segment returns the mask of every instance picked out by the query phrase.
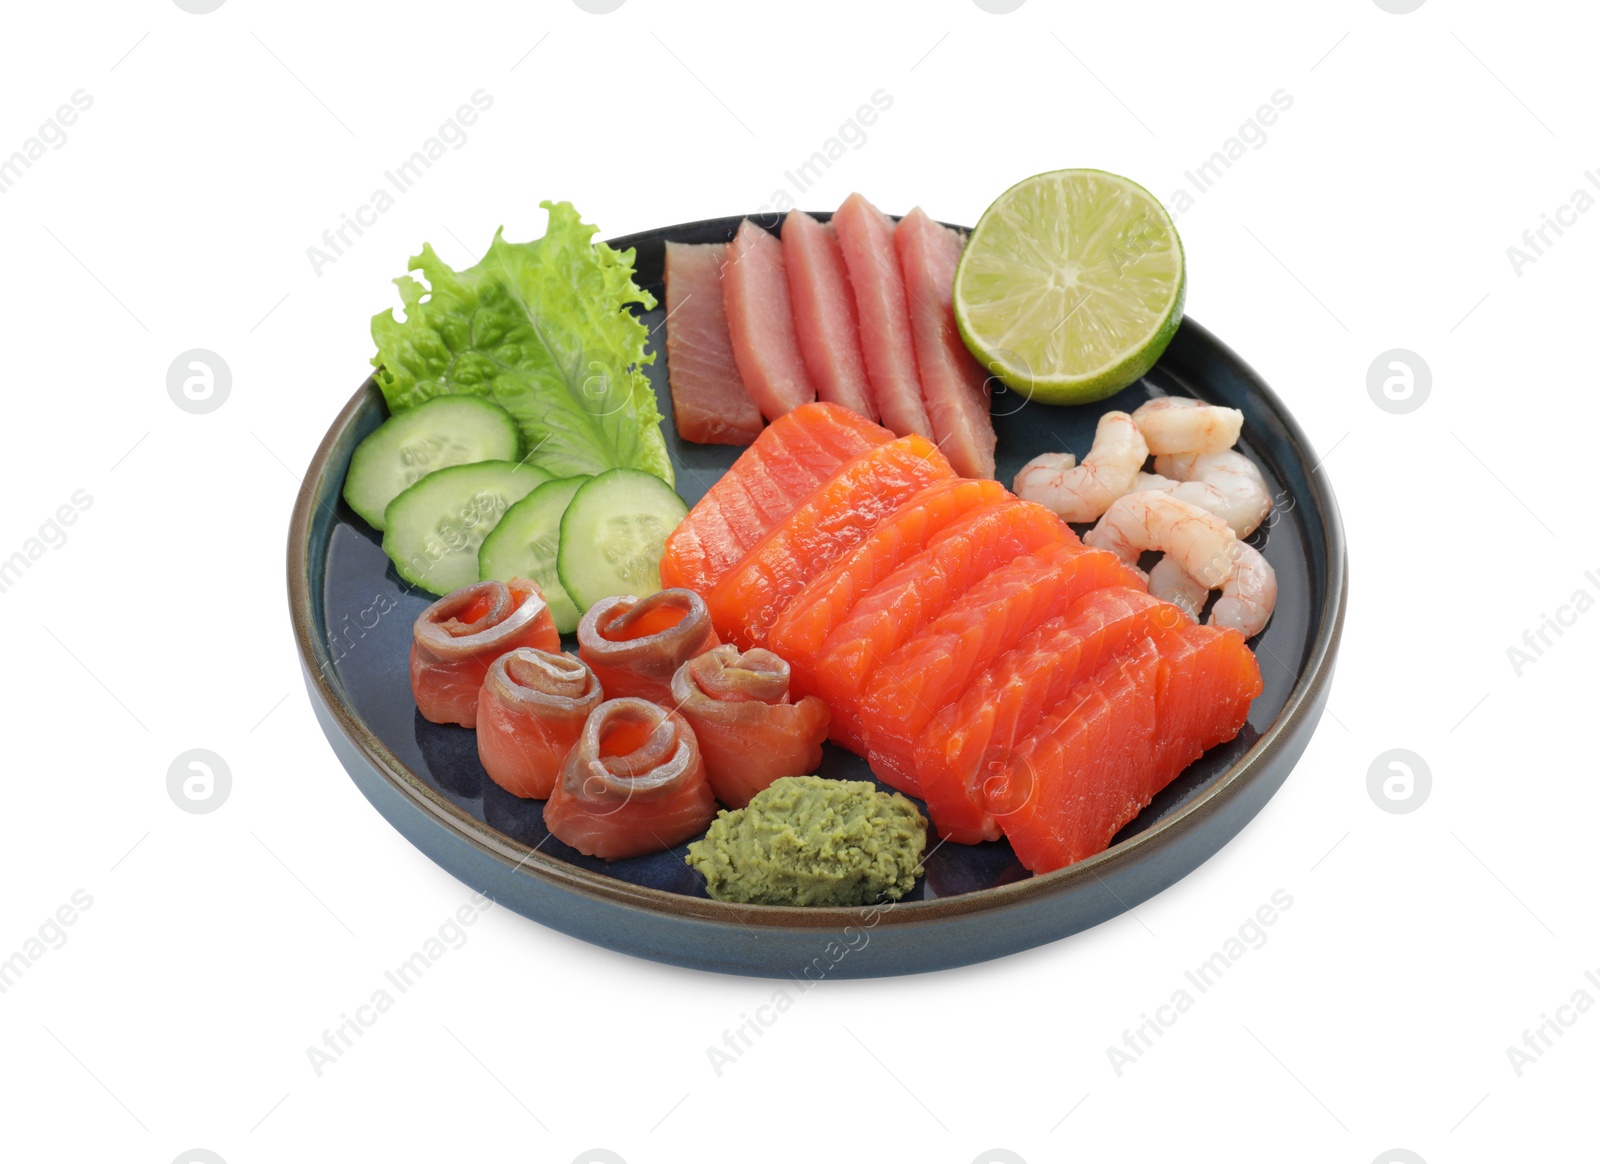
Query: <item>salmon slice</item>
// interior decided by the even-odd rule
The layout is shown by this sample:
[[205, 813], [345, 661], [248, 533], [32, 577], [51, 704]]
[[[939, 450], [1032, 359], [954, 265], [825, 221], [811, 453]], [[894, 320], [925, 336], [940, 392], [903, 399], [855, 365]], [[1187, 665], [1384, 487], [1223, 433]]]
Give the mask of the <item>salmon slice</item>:
[[847, 409], [821, 402], [804, 405], [770, 424], [703, 497], [668, 538], [660, 567], [663, 586], [688, 588], [704, 594], [769, 531], [809, 497], [846, 462], [870, 448], [892, 441], [894, 434]]
[[1059, 869], [1103, 851], [1121, 828], [1134, 819], [1159, 791], [1208, 749], [1235, 737], [1246, 721], [1250, 703], [1261, 690], [1259, 667], [1239, 634], [1229, 629], [1188, 625], [1175, 631], [1160, 630], [1131, 656], [1080, 685], [1015, 752], [987, 803], [1023, 864], [1037, 874]]
[[957, 329], [953, 308], [953, 281], [963, 245], [961, 237], [915, 207], [896, 227], [894, 241], [905, 286], [908, 311], [924, 405], [937, 443], [960, 474], [970, 477], [994, 477], [996, 436], [990, 415], [988, 375], [967, 348]]
[[1155, 772], [1158, 724], [1156, 693], [1160, 675], [1160, 653], [1155, 643], [1146, 638], [1128, 657], [1117, 661], [1075, 689], [1064, 704], [1011, 756], [1002, 775], [991, 784], [987, 806], [999, 821], [1021, 864], [1035, 873], [1049, 872], [1105, 849], [1114, 833], [1174, 776]]
[[699, 443], [746, 445], [757, 439], [763, 427], [762, 416], [745, 388], [734, 357], [720, 277], [727, 247], [721, 244], [685, 244], [668, 242], [665, 248], [665, 305], [667, 324], [666, 353], [674, 422], [680, 438]]
[[923, 552], [909, 559], [862, 598], [829, 636], [814, 665], [815, 683], [833, 712], [832, 738], [862, 755], [868, 754], [861, 705], [875, 674], [894, 653], [986, 577], [1022, 556], [1059, 548], [1065, 557], [1086, 551], [1068, 526], [1042, 506], [1009, 497], [971, 512], [933, 538]]
[[860, 543], [880, 521], [933, 482], [955, 477], [947, 461], [930, 442], [914, 434], [871, 449], [846, 464], [808, 500], [780, 523], [705, 595], [717, 633], [745, 648], [766, 645], [766, 636], [792, 598], [849, 549]]
[[1110, 586], [1143, 586], [1142, 580], [1109, 552], [1085, 548], [1074, 540], [994, 570], [960, 597], [876, 671], [859, 706], [868, 756], [875, 775], [899, 790], [919, 794], [915, 773], [915, 741], [940, 709], [957, 698], [974, 679], [1001, 654], [1042, 623], [1061, 615], [1084, 594]]
[[956, 479], [938, 482], [912, 498], [872, 530], [866, 538], [805, 587], [788, 605], [768, 635], [769, 648], [791, 664], [793, 690], [802, 695], [817, 694], [813, 665], [828, 638], [862, 598], [904, 562], [922, 552], [931, 538], [971, 511], [1011, 496], [998, 482]]
[[846, 268], [836, 235], [803, 211], [793, 210], [787, 215], [782, 230], [782, 247], [800, 352], [820, 400], [841, 404], [875, 421], [879, 417], [870, 390], [862, 351], [857, 311]]
[[1062, 616], [1042, 624], [994, 662], [957, 699], [940, 710], [917, 739], [915, 773], [931, 817], [942, 837], [962, 843], [999, 839], [1002, 829], [985, 807], [983, 785], [1001, 774], [1015, 749], [1079, 683], [1156, 631], [1175, 628], [1188, 620], [1178, 608], [1137, 589], [1112, 587], [1091, 592], [1078, 600]]
[[857, 309], [864, 360], [878, 414], [885, 425], [899, 435], [914, 433], [933, 439], [933, 430], [923, 403], [903, 279], [894, 243], [894, 227], [890, 219], [859, 194], [850, 194], [832, 219], [849, 276]]
[[764, 416], [772, 420], [815, 398], [817, 393], [803, 362], [796, 333], [782, 246], [778, 239], [746, 219], [728, 246], [727, 260], [722, 273], [722, 287], [734, 358], [745, 388]]

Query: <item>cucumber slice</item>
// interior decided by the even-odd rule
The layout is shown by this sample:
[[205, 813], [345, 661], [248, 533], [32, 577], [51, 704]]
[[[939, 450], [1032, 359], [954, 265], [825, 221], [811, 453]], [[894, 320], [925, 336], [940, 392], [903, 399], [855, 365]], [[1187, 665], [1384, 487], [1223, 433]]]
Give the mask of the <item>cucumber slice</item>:
[[509, 508], [551, 477], [541, 469], [508, 461], [496, 460], [439, 469], [427, 475], [396, 497], [386, 509], [383, 547], [403, 580], [441, 596], [478, 580], [478, 552], [481, 544]]
[[578, 608], [584, 611], [606, 597], [628, 594], [642, 598], [661, 590], [659, 566], [666, 539], [688, 514], [685, 502], [658, 477], [639, 470], [618, 468], [601, 473], [583, 484], [574, 495], [561, 520], [558, 559], [559, 579]]
[[557, 557], [562, 518], [573, 496], [590, 476], [577, 476], [545, 482], [511, 507], [485, 539], [478, 553], [479, 581], [527, 578], [538, 585], [561, 634], [576, 632], [581, 613], [559, 580]]
[[352, 453], [343, 493], [351, 508], [379, 532], [385, 529], [385, 509], [394, 498], [430, 473], [445, 467], [488, 461], [521, 461], [522, 439], [516, 422], [504, 409], [490, 401], [470, 396], [439, 396], [391, 417], [361, 442]]

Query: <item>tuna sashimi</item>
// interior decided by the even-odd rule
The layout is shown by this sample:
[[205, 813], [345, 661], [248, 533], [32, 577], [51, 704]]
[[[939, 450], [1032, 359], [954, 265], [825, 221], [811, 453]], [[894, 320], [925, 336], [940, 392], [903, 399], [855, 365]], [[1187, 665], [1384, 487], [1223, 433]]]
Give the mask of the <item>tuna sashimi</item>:
[[787, 215], [782, 230], [782, 248], [792, 303], [795, 327], [802, 357], [820, 400], [841, 404], [873, 420], [878, 419], [863, 358], [856, 304], [836, 235], [803, 211], [793, 210]]
[[616, 596], [597, 603], [584, 616], [578, 627], [579, 658], [595, 671], [607, 698], [636, 697], [670, 705], [672, 678], [684, 663], [720, 645], [704, 598], [692, 591], [680, 588], [665, 589], [641, 600], [631, 596]]
[[718, 633], [743, 647], [764, 646], [767, 634], [791, 599], [844, 553], [861, 542], [880, 521], [933, 482], [955, 477], [947, 461], [931, 443], [914, 434], [868, 450], [844, 466], [808, 500], [780, 523], [732, 570], [725, 575], [705, 598]]
[[963, 243], [958, 235], [915, 207], [896, 227], [894, 240], [904, 284], [923, 400], [937, 443], [960, 474], [971, 477], [994, 476], [996, 436], [990, 416], [988, 375], [967, 348], [958, 331], [953, 310], [953, 282]]
[[914, 752], [916, 739], [938, 711], [956, 698], [996, 658], [1041, 624], [1062, 614], [1082, 595], [1109, 586], [1142, 586], [1144, 581], [1109, 552], [1086, 548], [1075, 540], [997, 569], [966, 592], [876, 671], [859, 706], [868, 754], [875, 775], [900, 790], [917, 793]]
[[490, 667], [479, 699], [476, 728], [478, 754], [487, 774], [502, 788], [520, 798], [548, 799], [567, 757], [591, 713], [603, 699], [599, 681], [589, 667], [574, 656], [521, 647], [499, 657]]
[[796, 332], [782, 245], [777, 238], [746, 219], [729, 245], [722, 276], [723, 293], [734, 357], [745, 388], [763, 414], [771, 421], [816, 398], [816, 391], [803, 361]]
[[813, 664], [816, 685], [834, 713], [831, 737], [860, 754], [868, 754], [860, 706], [878, 669], [903, 645], [982, 580], [1021, 557], [1052, 548], [1063, 551], [1058, 563], [1085, 550], [1067, 525], [1040, 505], [1007, 497], [971, 512], [933, 537], [925, 549], [892, 572], [868, 593], [829, 636]]
[[668, 849], [706, 830], [717, 811], [695, 735], [681, 714], [637, 698], [604, 701], [589, 717], [542, 814], [550, 834], [583, 854], [613, 860]]
[[524, 579], [472, 583], [428, 605], [415, 621], [409, 659], [411, 686], [420, 713], [431, 722], [475, 726], [479, 695], [490, 666], [501, 654], [524, 646], [558, 652], [561, 646], [554, 620], [535, 583]]
[[873, 529], [869, 535], [798, 593], [774, 625], [767, 639], [771, 649], [791, 663], [793, 690], [803, 694], [817, 693], [812, 666], [828, 637], [867, 593], [907, 560], [922, 552], [931, 538], [973, 510], [1011, 496], [1007, 490], [995, 482], [958, 479], [938, 482], [909, 500]]
[[670, 536], [659, 568], [664, 586], [689, 588], [704, 594], [774, 526], [801, 504], [846, 462], [870, 448], [893, 440], [893, 433], [847, 409], [826, 403], [806, 404], [771, 423], [704, 496]]
[[942, 837], [962, 843], [999, 839], [1001, 828], [985, 808], [984, 783], [1000, 775], [1016, 747], [1034, 731], [1045, 715], [1066, 699], [1075, 686], [1151, 633], [1185, 624], [1188, 618], [1176, 607], [1137, 589], [1113, 587], [1091, 592], [1074, 603], [1065, 614], [1042, 625], [997, 659], [953, 702], [946, 705], [925, 728], [916, 745], [916, 777], [934, 823]]
[[724, 244], [687, 244], [667, 242], [664, 263], [667, 365], [674, 422], [680, 438], [699, 443], [745, 445], [754, 441], [764, 427], [761, 414], [745, 388], [734, 356], [723, 294], [721, 272], [727, 250]]
[[741, 808], [777, 779], [814, 773], [820, 762], [829, 719], [826, 703], [814, 696], [790, 702], [790, 666], [776, 654], [759, 648], [744, 652], [729, 643], [684, 663], [672, 680], [672, 701], [694, 730], [714, 794], [728, 808]]
[[900, 436], [913, 432], [933, 440], [933, 430], [924, 406], [902, 274], [895, 247], [893, 223], [862, 196], [854, 193], [845, 200], [832, 219], [848, 272], [857, 308], [863, 354], [875, 404], [882, 422]]
[[1131, 656], [1081, 684], [1014, 753], [986, 801], [1023, 864], [1035, 873], [1047, 873], [1103, 851], [1121, 828], [1136, 817], [1155, 795], [1209, 748], [1235, 737], [1246, 721], [1250, 703], [1261, 690], [1259, 667], [1239, 634], [1228, 629], [1188, 625], [1176, 631], [1159, 631]]

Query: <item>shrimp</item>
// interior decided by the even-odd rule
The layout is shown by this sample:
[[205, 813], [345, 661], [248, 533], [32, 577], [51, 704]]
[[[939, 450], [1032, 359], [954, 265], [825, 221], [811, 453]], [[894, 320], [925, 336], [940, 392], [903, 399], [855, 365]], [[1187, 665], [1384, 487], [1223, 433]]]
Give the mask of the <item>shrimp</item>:
[[1259, 526], [1271, 509], [1272, 501], [1260, 471], [1249, 459], [1231, 449], [1216, 453], [1196, 454], [1167, 454], [1155, 458], [1156, 474], [1139, 474], [1133, 490], [1153, 490], [1170, 493], [1222, 517], [1240, 538], [1246, 537]]
[[1157, 455], [1180, 453], [1207, 453], [1224, 451], [1233, 447], [1242, 431], [1243, 413], [1236, 409], [1210, 405], [1194, 398], [1169, 396], [1153, 399], [1136, 409], [1132, 416], [1151, 452]]
[[1016, 475], [1013, 488], [1018, 497], [1040, 503], [1070, 522], [1088, 522], [1099, 518], [1119, 498], [1128, 492], [1150, 452], [1133, 418], [1124, 412], [1110, 411], [1100, 418], [1091, 450], [1079, 465], [1071, 454], [1047, 453], [1034, 458]]
[[1117, 500], [1094, 527], [1083, 538], [1084, 544], [1113, 552], [1125, 563], [1136, 570], [1140, 553], [1145, 550], [1162, 550], [1170, 556], [1193, 578], [1213, 589], [1225, 584], [1232, 570], [1231, 544], [1237, 540], [1224, 520], [1199, 507], [1167, 494], [1151, 491], [1132, 492]]
[[1234, 570], [1213, 609], [1210, 621], [1213, 625], [1228, 626], [1238, 630], [1248, 639], [1260, 632], [1269, 620], [1277, 598], [1277, 583], [1275, 573], [1271, 566], [1255, 548], [1243, 542], [1236, 542], [1234, 552]]
[[1186, 573], [1176, 558], [1165, 555], [1153, 566], [1149, 574], [1148, 589], [1152, 596], [1171, 603], [1186, 613], [1192, 620], [1197, 621], [1209, 595], [1209, 590]]
[[[1166, 554], [1152, 579], [1152, 593], [1188, 609], [1201, 588], [1223, 590], [1209, 620], [1212, 625], [1233, 627], [1249, 638], [1259, 632], [1270, 618], [1277, 594], [1276, 574], [1257, 550], [1240, 541], [1222, 518], [1169, 493], [1147, 490], [1129, 493], [1115, 502], [1083, 540], [1086, 545], [1110, 551], [1135, 569], [1141, 550], [1162, 550]], [[1187, 583], [1177, 577], [1175, 571], [1187, 576]]]

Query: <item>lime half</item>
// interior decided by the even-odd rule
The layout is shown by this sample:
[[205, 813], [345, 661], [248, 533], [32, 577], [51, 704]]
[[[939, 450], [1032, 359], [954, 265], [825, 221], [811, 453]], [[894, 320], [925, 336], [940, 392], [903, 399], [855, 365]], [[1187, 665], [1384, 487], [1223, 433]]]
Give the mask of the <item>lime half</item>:
[[1155, 364], [1181, 323], [1185, 292], [1185, 260], [1176, 228], [1161, 203], [1135, 182], [1103, 171], [1078, 169], [1048, 172], [1024, 180], [1003, 193], [982, 216], [964, 250], [954, 280], [954, 309], [958, 328], [969, 349], [991, 373], [1018, 392], [1045, 403], [1070, 404], [1102, 400], [1137, 380]]

